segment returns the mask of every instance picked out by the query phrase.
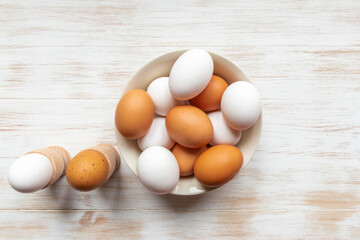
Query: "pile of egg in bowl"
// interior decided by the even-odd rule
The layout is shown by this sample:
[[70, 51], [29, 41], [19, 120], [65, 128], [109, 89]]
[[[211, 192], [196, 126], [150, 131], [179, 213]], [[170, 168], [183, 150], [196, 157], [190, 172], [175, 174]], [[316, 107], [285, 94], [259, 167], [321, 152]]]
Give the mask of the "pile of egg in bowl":
[[[133, 172], [137, 174], [142, 184], [151, 191], [158, 194], [166, 194], [170, 193], [184, 195], [199, 194], [218, 187], [230, 181], [240, 170], [244, 164], [244, 155], [239, 143], [246, 130], [252, 129], [257, 125], [257, 132], [261, 132], [261, 125], [260, 121], [262, 108], [260, 94], [253, 85], [247, 81], [239, 81], [222, 77], [215, 72], [227, 71], [216, 66], [214, 57], [220, 57], [200, 49], [192, 49], [181, 53], [175, 52], [157, 60], [156, 65], [149, 63], [134, 77], [137, 81], [130, 81], [116, 108], [115, 116], [116, 134], [120, 152], [122, 157]], [[257, 145], [261, 134], [258, 134], [250, 145]], [[249, 135], [254, 135], [253, 131], [249, 131]], [[143, 76], [148, 79], [142, 81]]]

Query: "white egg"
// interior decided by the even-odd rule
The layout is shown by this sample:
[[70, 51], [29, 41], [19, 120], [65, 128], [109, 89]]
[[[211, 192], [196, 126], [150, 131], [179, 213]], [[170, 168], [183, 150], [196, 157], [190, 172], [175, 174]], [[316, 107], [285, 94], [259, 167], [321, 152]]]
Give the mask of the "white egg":
[[256, 88], [251, 84], [245, 81], [241, 81], [232, 83], [225, 91], [222, 97], [221, 102], [221, 110], [226, 121], [232, 128], [239, 130], [245, 130], [249, 128], [256, 122], [259, 117], [262, 108], [260, 95]]
[[141, 150], [144, 150], [149, 147], [154, 146], [161, 146], [166, 148], [169, 149], [174, 146], [175, 142], [170, 137], [167, 132], [165, 122], [165, 118], [163, 117], [155, 117], [149, 130], [144, 136], [138, 139], [138, 144]]
[[212, 123], [214, 131], [213, 132], [213, 136], [209, 144], [214, 146], [215, 145], [225, 144], [232, 145], [236, 145], [239, 141], [241, 137], [242, 133], [242, 131], [233, 129], [228, 125], [227, 124], [223, 116], [221, 111], [215, 111], [208, 114], [208, 116]]
[[34, 192], [38, 190], [42, 189], [48, 185], [53, 175], [53, 167], [49, 159], [45, 156], [41, 154], [35, 153], [30, 153], [25, 155], [24, 155], [14, 161], [10, 167], [8, 177], [8, 181], [11, 187], [20, 192], [27, 193]]
[[204, 90], [208, 84], [213, 74], [214, 65], [213, 61], [209, 53], [203, 50], [199, 49], [193, 49], [186, 52], [179, 57], [174, 64], [171, 70], [169, 77], [169, 86], [171, 94], [178, 100], [187, 100], [192, 98], [196, 96]]
[[171, 192], [176, 186], [178, 182], [180, 177], [180, 173], [178, 164], [174, 155], [167, 149], [163, 147], [158, 146], [154, 146], [148, 148], [141, 153], [138, 159], [137, 166], [137, 172], [140, 180], [143, 185], [151, 191], [160, 194], [166, 194]]
[[169, 111], [174, 107], [180, 105], [184, 105], [185, 103], [184, 101], [180, 101], [175, 99], [172, 95], [169, 88], [169, 78], [167, 77], [160, 77], [151, 82], [147, 89], [147, 92], [151, 97], [154, 103], [155, 109], [155, 113], [162, 116], [166, 116]]

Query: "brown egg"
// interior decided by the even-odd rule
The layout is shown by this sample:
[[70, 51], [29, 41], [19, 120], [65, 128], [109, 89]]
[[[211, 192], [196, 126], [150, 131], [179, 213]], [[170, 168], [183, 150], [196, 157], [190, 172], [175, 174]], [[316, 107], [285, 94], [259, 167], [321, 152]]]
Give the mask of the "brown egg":
[[181, 144], [176, 144], [172, 151], [178, 163], [180, 171], [180, 176], [187, 176], [193, 174], [193, 170], [195, 162], [199, 155], [204, 152], [207, 148], [207, 146], [205, 146], [201, 148], [189, 148], [179, 145]]
[[201, 110], [193, 106], [187, 105], [182, 106], [177, 106], [170, 110], [166, 118], [166, 128], [171, 138], [176, 142], [186, 147], [191, 148], [200, 148], [204, 146], [209, 143], [212, 138], [213, 134], [213, 127], [211, 122], [208, 116]]
[[222, 185], [229, 181], [238, 173], [241, 168], [243, 161], [243, 155], [239, 149], [231, 145], [218, 145], [210, 148], [201, 154], [198, 158], [195, 163], [194, 170], [194, 174], [197, 180], [204, 185], [210, 187], [217, 187]]
[[150, 128], [154, 117], [154, 104], [150, 96], [146, 91], [139, 89], [135, 89], [128, 92], [122, 97], [117, 106], [115, 116], [115, 123], [118, 130], [124, 137], [131, 139], [136, 139], [141, 137], [145, 135]]
[[72, 187], [80, 191], [90, 191], [95, 189], [102, 185], [107, 179], [109, 171], [109, 165], [104, 155], [98, 151], [90, 149], [82, 151], [75, 156], [69, 163], [66, 170], [66, 176], [67, 180]]
[[197, 107], [203, 110], [204, 111], [212, 111], [216, 110], [220, 108], [221, 99], [224, 92], [228, 86], [228, 83], [222, 78], [216, 75], [213, 75], [209, 83], [205, 89], [198, 95], [194, 98], [189, 100], [189, 101], [192, 105]]

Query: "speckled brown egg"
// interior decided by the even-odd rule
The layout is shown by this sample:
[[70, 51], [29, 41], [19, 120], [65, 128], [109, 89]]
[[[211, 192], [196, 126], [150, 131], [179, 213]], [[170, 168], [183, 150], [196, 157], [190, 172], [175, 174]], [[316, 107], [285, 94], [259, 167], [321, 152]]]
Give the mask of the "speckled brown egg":
[[201, 183], [206, 186], [213, 187], [217, 187], [223, 185], [229, 181], [238, 173], [241, 168], [243, 161], [243, 156], [241, 151], [237, 147], [230, 145], [218, 145], [210, 148], [203, 152], [197, 159], [195, 163], [194, 170], [194, 174], [197, 180]]
[[183, 106], [178, 106], [171, 109], [166, 118], [166, 128], [170, 137], [176, 142], [186, 147], [191, 148], [200, 148], [204, 146], [209, 143], [212, 138], [213, 134], [213, 127], [211, 121], [205, 112], [193, 106], [189, 105], [185, 105]]
[[141, 137], [145, 135], [150, 128], [154, 117], [154, 111], [155, 107], [150, 95], [145, 91], [141, 89], [133, 89], [125, 94], [118, 103], [115, 114], [115, 123], [118, 130], [124, 137], [131, 139], [136, 139]]
[[107, 161], [103, 154], [95, 150], [88, 149], [82, 151], [75, 156], [69, 163], [66, 170], [66, 177], [69, 184], [74, 188], [80, 191], [90, 191], [95, 189], [102, 185], [106, 181], [109, 171], [109, 166]]

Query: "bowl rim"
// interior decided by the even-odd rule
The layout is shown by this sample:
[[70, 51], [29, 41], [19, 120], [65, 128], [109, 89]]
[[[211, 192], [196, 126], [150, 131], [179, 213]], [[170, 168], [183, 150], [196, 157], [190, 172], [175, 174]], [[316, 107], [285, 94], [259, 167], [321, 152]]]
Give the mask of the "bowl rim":
[[[169, 51], [156, 57], [152, 59], [137, 70], [127, 82], [124, 88], [121, 92], [118, 99], [117, 103], [119, 102], [124, 94], [129, 91], [128, 89], [131, 82], [145, 69], [152, 65], [154, 61], [160, 59], [169, 55], [177, 54], [181, 54], [191, 49], [180, 49], [182, 50]], [[250, 157], [249, 161], [242, 166], [241, 169], [234, 177], [234, 178], [241, 173], [239, 172], [243, 171], [248, 165], [256, 151], [259, 145], [262, 133], [263, 125], [263, 104], [261, 101], [261, 111], [258, 119], [254, 125], [258, 122], [261, 124], [258, 127], [258, 136], [256, 140], [256, 145], [253, 152]], [[250, 80], [241, 67], [236, 64], [231, 60], [223, 55], [206, 50], [211, 56], [215, 56], [223, 59], [231, 65], [232, 65], [232, 68], [238, 69], [244, 76], [248, 82], [254, 85]], [[118, 149], [121, 159], [123, 159], [126, 165], [137, 178], [138, 176], [137, 172], [132, 169], [129, 165], [128, 161], [124, 157], [120, 149], [120, 145], [116, 135], [120, 134], [117, 129], [116, 125], [114, 120], [114, 129], [115, 137]], [[187, 194], [183, 194], [178, 192], [171, 191], [170, 194], [180, 196], [190, 196], [203, 194], [207, 192], [212, 191], [224, 185], [212, 188], [203, 186], [203, 191], [192, 192]], [[193, 175], [188, 177], [194, 177]], [[179, 178], [184, 178], [183, 176]]]

